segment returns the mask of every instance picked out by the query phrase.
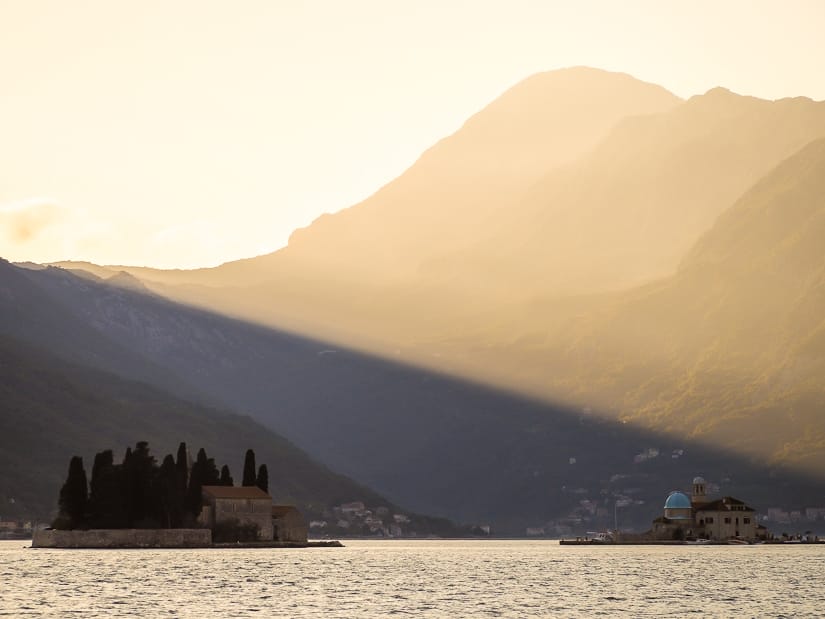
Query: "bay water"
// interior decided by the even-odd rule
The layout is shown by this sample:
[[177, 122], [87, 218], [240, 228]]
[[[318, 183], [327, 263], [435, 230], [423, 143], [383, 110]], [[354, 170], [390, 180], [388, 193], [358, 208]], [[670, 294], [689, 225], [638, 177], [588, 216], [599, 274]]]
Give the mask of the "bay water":
[[109, 550], [70, 550], [30, 549], [27, 541], [0, 541], [0, 616], [21, 617], [490, 617], [825, 617], [825, 545], [697, 546], [563, 546], [551, 541], [387, 541], [345, 541], [345, 548], [277, 549]]

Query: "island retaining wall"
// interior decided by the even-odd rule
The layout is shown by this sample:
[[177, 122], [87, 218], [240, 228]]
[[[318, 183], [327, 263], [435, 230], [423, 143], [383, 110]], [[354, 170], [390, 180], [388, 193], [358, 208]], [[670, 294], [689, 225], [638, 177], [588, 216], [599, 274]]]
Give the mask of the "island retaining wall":
[[93, 529], [91, 530], [45, 530], [35, 531], [33, 535], [32, 547], [41, 548], [187, 548], [210, 547], [213, 543], [210, 529]]

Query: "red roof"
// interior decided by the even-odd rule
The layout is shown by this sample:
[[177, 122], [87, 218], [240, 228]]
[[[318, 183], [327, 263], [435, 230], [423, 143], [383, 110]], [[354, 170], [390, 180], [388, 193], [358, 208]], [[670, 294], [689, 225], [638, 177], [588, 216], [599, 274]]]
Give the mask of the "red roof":
[[243, 486], [239, 487], [233, 486], [202, 486], [202, 492], [214, 498], [231, 499], [271, 499], [270, 495], [256, 486]]

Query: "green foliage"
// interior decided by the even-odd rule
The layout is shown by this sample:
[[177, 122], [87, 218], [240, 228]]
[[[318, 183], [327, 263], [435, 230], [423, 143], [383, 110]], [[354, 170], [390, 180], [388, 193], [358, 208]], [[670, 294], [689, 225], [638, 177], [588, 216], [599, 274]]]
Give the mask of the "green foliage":
[[228, 465], [224, 465], [221, 470], [220, 479], [218, 485], [227, 486], [233, 486], [234, 482], [229, 469]]

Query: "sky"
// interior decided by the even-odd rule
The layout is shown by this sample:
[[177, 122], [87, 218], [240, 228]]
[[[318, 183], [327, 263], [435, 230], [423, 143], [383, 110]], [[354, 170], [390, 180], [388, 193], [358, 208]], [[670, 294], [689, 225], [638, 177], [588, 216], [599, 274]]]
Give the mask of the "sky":
[[91, 260], [98, 263], [192, 268], [270, 252], [286, 244], [290, 233], [319, 216], [357, 203], [403, 172], [425, 150], [514, 84], [536, 72], [580, 65], [625, 72], [687, 97], [720, 85], [739, 93], [772, 99], [795, 95], [825, 100], [825, 2], [819, 0], [749, 1], [604, 0], [413, 1], [173, 0], [0, 0], [0, 256], [17, 261]]

